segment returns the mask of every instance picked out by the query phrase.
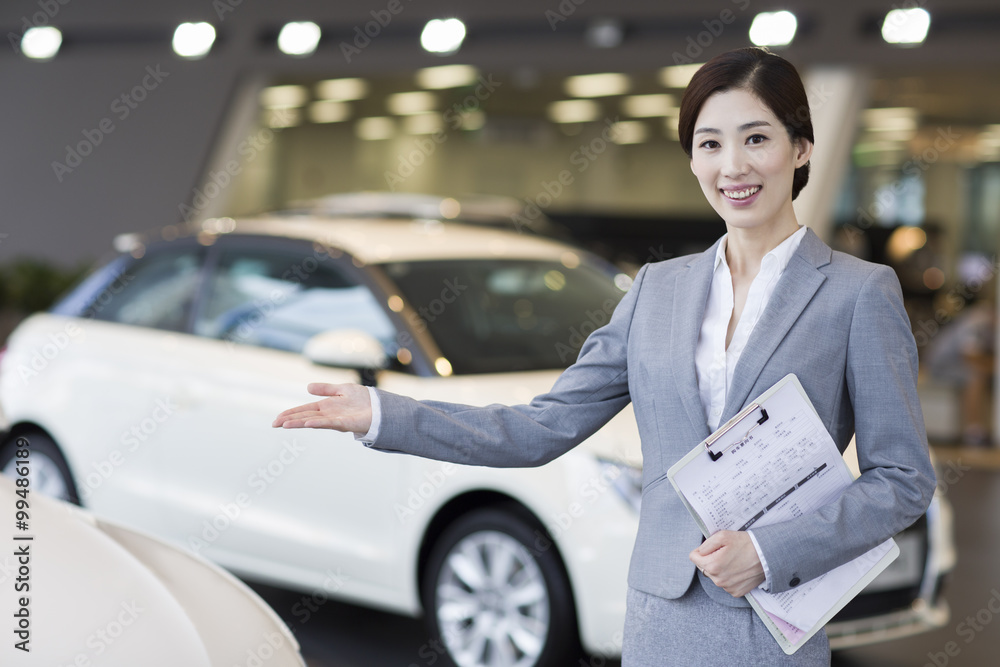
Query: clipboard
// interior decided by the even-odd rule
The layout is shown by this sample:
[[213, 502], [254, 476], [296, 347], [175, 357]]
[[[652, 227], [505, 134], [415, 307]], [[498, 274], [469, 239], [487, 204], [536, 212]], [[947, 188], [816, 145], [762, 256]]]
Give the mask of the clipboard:
[[[853, 482], [853, 476], [795, 374], [788, 374], [668, 469], [670, 482], [706, 538], [719, 530], [745, 530], [755, 525], [762, 526], [812, 512], [835, 499]], [[744, 596], [786, 654], [793, 654], [877, 576], [900, 554], [892, 537], [865, 554], [787, 592], [773, 595], [758, 588]]]

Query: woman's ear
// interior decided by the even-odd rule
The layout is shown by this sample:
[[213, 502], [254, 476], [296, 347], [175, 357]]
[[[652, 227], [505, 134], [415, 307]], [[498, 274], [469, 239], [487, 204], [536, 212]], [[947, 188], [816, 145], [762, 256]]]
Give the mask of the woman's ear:
[[798, 168], [808, 163], [810, 159], [814, 144], [804, 137], [798, 137], [793, 143], [796, 150], [795, 168]]

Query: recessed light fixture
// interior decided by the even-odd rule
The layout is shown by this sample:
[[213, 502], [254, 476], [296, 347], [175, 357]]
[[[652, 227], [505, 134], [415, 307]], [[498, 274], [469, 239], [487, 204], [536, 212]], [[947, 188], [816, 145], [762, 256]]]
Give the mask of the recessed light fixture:
[[691, 64], [677, 65], [665, 67], [660, 70], [660, 81], [665, 87], [672, 88], [686, 88], [694, 74], [704, 63]]
[[204, 57], [210, 50], [216, 38], [216, 32], [213, 26], [206, 22], [188, 23], [179, 24], [174, 33], [172, 43], [173, 49], [176, 54], [184, 58], [193, 59]]
[[304, 86], [298, 85], [281, 85], [267, 87], [261, 91], [259, 98], [261, 106], [267, 108], [279, 108], [300, 107], [304, 105], [308, 99], [308, 91]]
[[557, 123], [571, 123], [588, 122], [596, 120], [600, 117], [601, 106], [592, 100], [579, 99], [577, 100], [567, 100], [550, 103], [548, 107], [548, 115], [551, 120]]
[[794, 37], [797, 29], [797, 19], [791, 11], [784, 11], [758, 13], [754, 18], [749, 31], [749, 37], [752, 43], [758, 46], [784, 46], [790, 44]]
[[593, 97], [619, 95], [628, 92], [630, 85], [630, 80], [627, 75], [619, 73], [600, 73], [567, 77], [564, 84], [564, 88], [569, 95], [576, 97]]
[[318, 99], [342, 101], [346, 101], [362, 99], [367, 96], [369, 88], [368, 82], [361, 78], [340, 78], [320, 81], [315, 85], [315, 94]]
[[321, 37], [321, 28], [315, 23], [310, 21], [288, 22], [282, 27], [277, 40], [278, 49], [286, 54], [300, 57], [312, 54], [316, 49]]
[[924, 8], [916, 7], [905, 9], [892, 9], [886, 14], [881, 31], [882, 37], [887, 43], [904, 46], [915, 46], [923, 43], [928, 33], [931, 20], [930, 14]]
[[21, 51], [26, 57], [37, 60], [48, 60], [54, 58], [60, 49], [62, 38], [61, 30], [51, 26], [38, 26], [30, 28], [24, 32], [21, 41]]
[[343, 102], [328, 100], [320, 100], [309, 105], [308, 109], [309, 119], [314, 123], [327, 123], [340, 122], [346, 120], [350, 117], [350, 106]]
[[620, 45], [623, 41], [625, 33], [625, 26], [621, 20], [612, 18], [599, 18], [591, 21], [585, 29], [584, 36], [587, 45], [596, 48], [614, 48]]
[[634, 95], [623, 98], [622, 103], [622, 108], [625, 115], [633, 117], [653, 117], [669, 115], [676, 107], [676, 98], [672, 94], [658, 94]]
[[432, 93], [423, 91], [408, 92], [396, 93], [388, 96], [386, 103], [388, 108], [391, 113], [399, 115], [406, 115], [424, 113], [434, 110], [437, 102], [436, 96]]
[[882, 23], [882, 37], [887, 43], [902, 46], [916, 46], [923, 43], [931, 26], [931, 15], [921, 7], [914, 7], [910, 9], [892, 9], [885, 15], [885, 19]]
[[445, 55], [457, 52], [463, 42], [466, 35], [466, 28], [463, 22], [455, 17], [447, 19], [435, 19], [428, 21], [421, 33], [420, 41], [423, 48], [428, 52]]
[[918, 110], [911, 107], [889, 107], [868, 109], [862, 112], [862, 120], [866, 130], [874, 132], [895, 131], [915, 131], [918, 126]]
[[475, 67], [469, 65], [455, 64], [419, 69], [416, 73], [416, 82], [421, 88], [432, 89], [445, 89], [465, 86], [476, 82], [479, 73]]
[[628, 121], [620, 121], [610, 126], [611, 140], [617, 144], [635, 144], [645, 142], [649, 136], [649, 128], [645, 122], [633, 120]]

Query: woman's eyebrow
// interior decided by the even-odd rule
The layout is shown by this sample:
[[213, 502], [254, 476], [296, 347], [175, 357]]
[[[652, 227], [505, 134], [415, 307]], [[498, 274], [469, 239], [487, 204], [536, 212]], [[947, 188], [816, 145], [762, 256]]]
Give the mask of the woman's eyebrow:
[[[746, 123], [741, 125], [737, 128], [739, 132], [742, 132], [753, 128], [766, 126], [770, 128], [771, 124], [767, 121], [763, 120], [759, 120]], [[721, 134], [721, 131], [715, 128], [707, 127], [695, 129], [694, 134], [704, 133], [717, 134]]]

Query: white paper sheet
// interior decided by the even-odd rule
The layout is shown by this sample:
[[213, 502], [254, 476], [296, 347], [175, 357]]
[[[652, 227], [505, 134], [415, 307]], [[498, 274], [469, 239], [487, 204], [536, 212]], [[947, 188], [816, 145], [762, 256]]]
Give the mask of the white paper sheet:
[[[763, 412], [755, 409], [712, 443], [711, 450], [723, 455], [714, 461], [707, 452], [693, 452], [671, 470], [671, 480], [708, 535], [721, 530], [743, 530], [788, 520], [812, 512], [834, 500], [854, 481], [832, 438], [795, 381], [781, 383], [761, 404], [768, 418], [758, 424]], [[894, 542], [890, 539], [854, 560], [784, 593], [770, 594], [759, 588], [750, 593], [765, 611], [804, 631], [812, 628], [894, 548]]]

